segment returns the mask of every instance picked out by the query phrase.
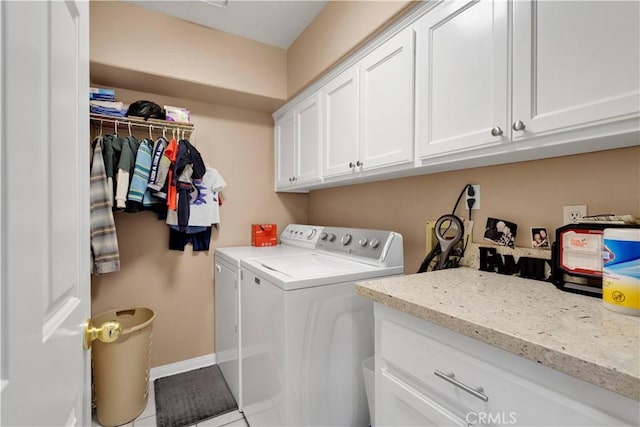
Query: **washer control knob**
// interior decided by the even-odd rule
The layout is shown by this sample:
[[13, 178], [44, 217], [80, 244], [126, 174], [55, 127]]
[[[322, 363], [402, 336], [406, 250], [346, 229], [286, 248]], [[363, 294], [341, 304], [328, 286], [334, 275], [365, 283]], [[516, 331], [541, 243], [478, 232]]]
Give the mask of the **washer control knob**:
[[333, 233], [329, 233], [328, 237], [328, 241], [332, 242], [336, 239], [336, 235]]
[[369, 241], [368, 240], [366, 237], [362, 237], [364, 238], [359, 239], [358, 244], [363, 247], [366, 247]]
[[320, 235], [320, 239], [324, 241], [326, 241], [328, 237], [328, 234], [326, 232], [322, 232]]
[[308, 240], [311, 240], [316, 234], [316, 230], [315, 228], [308, 231], [306, 236]]
[[378, 239], [374, 238], [369, 242], [369, 246], [373, 249], [379, 248], [380, 242]]
[[351, 242], [352, 238], [353, 237], [349, 234], [345, 234], [341, 239], [341, 243], [345, 246], [346, 246]]

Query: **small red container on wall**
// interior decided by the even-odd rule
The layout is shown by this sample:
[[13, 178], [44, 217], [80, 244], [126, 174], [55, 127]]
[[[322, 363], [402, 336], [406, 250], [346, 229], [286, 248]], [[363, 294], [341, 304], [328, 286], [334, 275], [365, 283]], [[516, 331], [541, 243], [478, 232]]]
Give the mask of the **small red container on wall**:
[[260, 247], [265, 246], [277, 246], [277, 228], [276, 224], [252, 224], [251, 245]]

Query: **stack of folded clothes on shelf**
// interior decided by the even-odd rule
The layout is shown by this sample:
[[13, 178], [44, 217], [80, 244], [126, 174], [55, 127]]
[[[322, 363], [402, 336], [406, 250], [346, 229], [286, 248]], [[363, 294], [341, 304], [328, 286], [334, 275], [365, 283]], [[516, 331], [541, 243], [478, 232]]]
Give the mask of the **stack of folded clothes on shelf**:
[[128, 107], [121, 102], [115, 101], [115, 92], [113, 89], [97, 88], [90, 88], [89, 99], [90, 97], [90, 112], [96, 114], [118, 117], [125, 117], [127, 112]]

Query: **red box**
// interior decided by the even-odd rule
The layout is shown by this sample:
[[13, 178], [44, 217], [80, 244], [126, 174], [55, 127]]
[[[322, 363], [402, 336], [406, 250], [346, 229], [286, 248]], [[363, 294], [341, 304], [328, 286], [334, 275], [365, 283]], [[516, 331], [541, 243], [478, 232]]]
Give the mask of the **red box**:
[[252, 224], [251, 245], [260, 247], [265, 246], [277, 246], [277, 228], [276, 224]]

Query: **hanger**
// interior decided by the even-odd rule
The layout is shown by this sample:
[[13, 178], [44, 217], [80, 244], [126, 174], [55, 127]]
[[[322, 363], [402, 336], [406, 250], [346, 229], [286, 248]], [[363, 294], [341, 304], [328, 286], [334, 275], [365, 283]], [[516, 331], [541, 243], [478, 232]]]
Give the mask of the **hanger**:
[[129, 122], [128, 125], [129, 136], [132, 136], [131, 122]]
[[153, 140], [152, 131], [152, 125], [149, 125], [148, 130], [149, 128], [149, 139], [152, 140]]
[[99, 125], [99, 136], [102, 137], [103, 133], [103, 122], [104, 121], [100, 120]]
[[118, 135], [118, 125], [119, 123], [116, 119], [114, 127], [114, 133], [117, 138]]
[[162, 132], [163, 138], [166, 139], [166, 129], [167, 131], [166, 127], [163, 127]]

